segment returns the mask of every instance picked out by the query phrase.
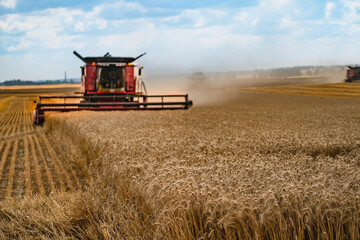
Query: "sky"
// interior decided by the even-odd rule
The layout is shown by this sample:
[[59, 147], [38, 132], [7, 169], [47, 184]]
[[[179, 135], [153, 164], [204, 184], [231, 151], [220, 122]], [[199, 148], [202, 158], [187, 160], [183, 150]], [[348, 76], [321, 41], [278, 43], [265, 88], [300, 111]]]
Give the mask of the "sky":
[[103, 1], [89, 0], [85, 1], [61, 0], [0, 0], [0, 81], [15, 79], [31, 80], [46, 79], [62, 79], [66, 70], [68, 78], [79, 78], [82, 62], [71, 53], [75, 50], [83, 56], [101, 56], [108, 52], [113, 56], [127, 56], [134, 57], [146, 52], [148, 53], [136, 62], [143, 65], [145, 71], [151, 74], [163, 74], [199, 71], [210, 72], [261, 69], [290, 66], [352, 64], [360, 63], [360, 1], [354, 0], [315, 1], [311, 0], [261, 0], [257, 1], [241, 0], [226, 1], [214, 0], [185, 0], [181, 1], [165, 0], [107, 0]]

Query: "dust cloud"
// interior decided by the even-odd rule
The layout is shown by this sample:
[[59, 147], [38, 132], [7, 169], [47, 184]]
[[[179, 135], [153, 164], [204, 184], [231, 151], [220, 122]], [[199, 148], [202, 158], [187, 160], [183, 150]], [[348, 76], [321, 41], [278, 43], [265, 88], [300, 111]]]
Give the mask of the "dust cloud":
[[198, 106], [223, 102], [224, 100], [228, 99], [230, 93], [225, 93], [226, 89], [226, 84], [221, 86], [222, 85], [211, 83], [214, 81], [210, 81], [204, 85], [195, 85], [191, 84], [190, 78], [191, 74], [176, 74], [172, 75], [148, 76], [144, 81], [147, 88], [147, 92], [149, 95], [164, 94], [166, 95], [171, 94], [188, 94], [190, 100], [194, 101], [194, 106]]
[[287, 69], [253, 70], [255, 71], [208, 73], [204, 73], [200, 72], [192, 73], [144, 76], [143, 79], [146, 85], [148, 94], [189, 94], [189, 99], [193, 100], [195, 106], [220, 103], [230, 100], [237, 94], [240, 94], [234, 89], [273, 86], [300, 85], [322, 84], [329, 83], [339, 83], [344, 82], [347, 68], [343, 67], [319, 67], [315, 69], [305, 70], [297, 70], [296, 74], [288, 74], [292, 73]]

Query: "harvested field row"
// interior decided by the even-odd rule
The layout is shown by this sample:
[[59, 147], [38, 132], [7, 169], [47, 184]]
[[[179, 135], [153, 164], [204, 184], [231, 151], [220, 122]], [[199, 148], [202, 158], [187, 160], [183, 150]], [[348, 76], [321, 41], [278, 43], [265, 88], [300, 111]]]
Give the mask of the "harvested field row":
[[65, 191], [73, 191], [81, 189], [84, 183], [81, 179], [81, 174], [71, 162], [71, 159], [67, 160], [57, 147], [58, 145], [51, 135], [45, 133], [42, 128], [36, 128], [32, 125], [30, 104], [27, 98], [18, 97], [12, 101], [0, 120], [0, 136], [2, 140], [0, 144], [0, 201], [7, 198], [37, 195], [48, 195], [52, 192]]
[[9, 104], [15, 97], [10, 95], [11, 96], [4, 94], [0, 94], [0, 119], [2, 116], [3, 111], [7, 108]]
[[304, 95], [326, 97], [356, 97], [356, 98], [360, 97], [360, 83], [335, 83], [333, 84], [327, 84], [305, 85], [300, 85], [294, 86], [290, 85], [286, 86], [257, 87], [258, 88], [247, 88], [239, 89], [239, 91], [246, 92], [264, 92], [285, 94]]
[[6, 111], [1, 115], [0, 122], [0, 138], [4, 139], [21, 134], [34, 132], [34, 128], [32, 123], [31, 116], [32, 115], [28, 99], [19, 97], [12, 100], [9, 104]]

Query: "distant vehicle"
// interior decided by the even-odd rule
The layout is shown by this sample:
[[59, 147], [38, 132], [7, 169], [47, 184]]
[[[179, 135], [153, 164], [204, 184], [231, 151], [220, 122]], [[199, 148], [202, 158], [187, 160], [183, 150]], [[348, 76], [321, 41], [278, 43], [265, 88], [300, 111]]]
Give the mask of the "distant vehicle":
[[188, 87], [191, 89], [200, 89], [209, 88], [210, 86], [208, 77], [202, 72], [194, 72], [188, 79]]
[[360, 82], [360, 66], [348, 66], [345, 82]]

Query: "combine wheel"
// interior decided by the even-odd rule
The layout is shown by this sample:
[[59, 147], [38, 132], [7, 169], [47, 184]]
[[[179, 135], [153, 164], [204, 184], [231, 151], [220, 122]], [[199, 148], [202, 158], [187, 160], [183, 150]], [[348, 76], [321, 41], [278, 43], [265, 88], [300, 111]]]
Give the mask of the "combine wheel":
[[45, 112], [40, 109], [35, 109], [33, 112], [33, 124], [37, 126], [42, 126], [44, 122], [45, 118], [44, 113]]

